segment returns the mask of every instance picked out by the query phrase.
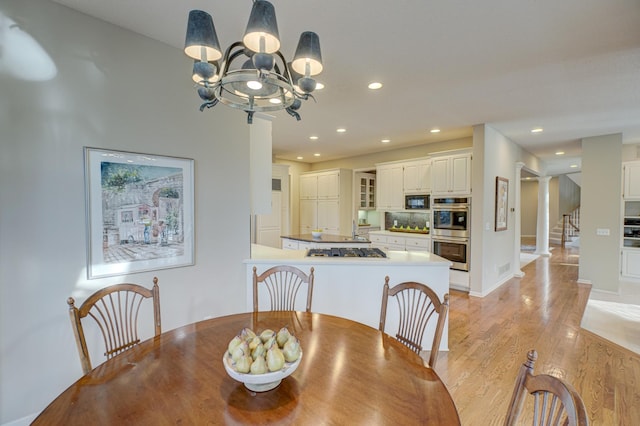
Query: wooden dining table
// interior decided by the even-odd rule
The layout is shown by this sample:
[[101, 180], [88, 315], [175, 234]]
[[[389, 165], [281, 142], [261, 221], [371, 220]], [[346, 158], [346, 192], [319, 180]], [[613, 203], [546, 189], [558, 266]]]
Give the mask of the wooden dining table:
[[[460, 425], [460, 420], [454, 402], [445, 385], [434, 370], [425, 365], [420, 357], [393, 338], [373, 328], [345, 318], [306, 312], [258, 312], [232, 315], [205, 320], [165, 332], [103, 363], [73, 384], [53, 401], [34, 421], [33, 425], [170, 425], [246, 425], [269, 424], [302, 425]], [[304, 354], [297, 369], [274, 389], [264, 392], [254, 392], [229, 376], [223, 365], [223, 358], [230, 340], [247, 326], [258, 333], [266, 329], [278, 330], [285, 326], [299, 339]]]

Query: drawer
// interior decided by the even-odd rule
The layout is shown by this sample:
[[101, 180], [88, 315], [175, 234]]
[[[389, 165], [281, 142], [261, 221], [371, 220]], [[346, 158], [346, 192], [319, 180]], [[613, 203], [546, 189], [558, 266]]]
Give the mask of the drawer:
[[407, 238], [406, 241], [406, 248], [407, 250], [411, 250], [413, 248], [429, 249], [430, 243], [430, 239], [422, 238]]
[[288, 239], [283, 239], [282, 242], [282, 248], [285, 249], [294, 250], [298, 250], [299, 248], [299, 246], [298, 241], [296, 241]]
[[405, 246], [406, 239], [402, 237], [390, 236], [388, 238], [387, 236], [387, 241], [390, 245], [391, 244], [398, 246]]
[[373, 243], [386, 243], [387, 241], [387, 237], [382, 235], [379, 235], [371, 233], [369, 235], [369, 240]]

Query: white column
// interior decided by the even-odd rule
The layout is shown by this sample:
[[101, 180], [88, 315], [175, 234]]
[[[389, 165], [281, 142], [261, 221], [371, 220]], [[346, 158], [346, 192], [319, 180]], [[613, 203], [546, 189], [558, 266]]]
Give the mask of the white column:
[[549, 182], [552, 176], [547, 176], [543, 177], [538, 177], [538, 201], [537, 224], [536, 253], [539, 255], [549, 257], [551, 254], [549, 250]]
[[521, 245], [521, 173], [524, 163], [518, 161], [515, 165], [515, 184], [514, 221], [514, 259], [513, 263], [514, 267], [514, 277], [522, 277], [526, 274], [521, 269], [520, 259]]

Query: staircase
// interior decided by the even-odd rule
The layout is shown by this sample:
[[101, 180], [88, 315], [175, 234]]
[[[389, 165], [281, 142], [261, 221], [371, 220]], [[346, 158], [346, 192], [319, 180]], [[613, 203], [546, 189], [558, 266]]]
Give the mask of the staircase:
[[573, 246], [577, 246], [579, 242], [580, 207], [576, 207], [571, 213], [563, 214], [563, 216], [552, 228], [549, 233], [549, 243], [563, 246], [568, 245]]

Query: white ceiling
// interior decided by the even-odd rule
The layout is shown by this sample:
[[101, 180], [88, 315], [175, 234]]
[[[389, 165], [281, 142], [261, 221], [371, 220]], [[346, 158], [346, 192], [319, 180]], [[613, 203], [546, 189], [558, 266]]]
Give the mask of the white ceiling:
[[[317, 103], [308, 100], [300, 110], [302, 121], [297, 122], [285, 112], [277, 112], [273, 128], [274, 154], [280, 158], [313, 162], [468, 136], [472, 125], [486, 123], [550, 164], [552, 174], [577, 170], [566, 168], [569, 163], [580, 163], [580, 138], [622, 132], [624, 143], [640, 143], [640, 0], [485, 0], [481, 1], [435, 0], [301, 0], [295, 1], [271, 0], [276, 9], [283, 54], [291, 59], [301, 31], [310, 30], [319, 33], [325, 70], [316, 78], [327, 86], [316, 93]], [[242, 38], [252, 4], [251, 0], [109, 0], [53, 0], [71, 8], [182, 49], [189, 9], [202, 9], [212, 14], [222, 48]], [[381, 81], [385, 86], [376, 92], [366, 89], [370, 81]], [[192, 61], [185, 56], [185, 79], [189, 79]], [[435, 136], [428, 132], [434, 126], [443, 130]], [[544, 127], [543, 133], [531, 134], [531, 128]], [[562, 161], [554, 153], [560, 149], [566, 152]], [[194, 110], [201, 102], [194, 90]], [[347, 133], [337, 135], [336, 128], [345, 126]], [[202, 114], [215, 114], [220, 105]], [[392, 139], [390, 144], [381, 144], [382, 138]], [[310, 135], [318, 135], [318, 141], [309, 140]]]

